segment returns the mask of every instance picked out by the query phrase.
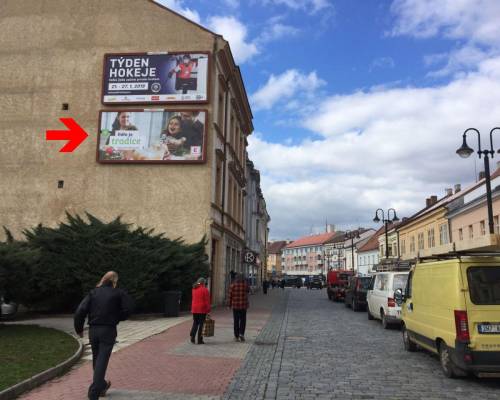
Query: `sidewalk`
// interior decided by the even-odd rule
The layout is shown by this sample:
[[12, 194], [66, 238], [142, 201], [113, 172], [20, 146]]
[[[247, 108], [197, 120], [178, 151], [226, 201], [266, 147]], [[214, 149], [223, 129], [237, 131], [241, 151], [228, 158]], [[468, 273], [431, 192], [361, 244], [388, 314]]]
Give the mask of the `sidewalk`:
[[[251, 296], [245, 343], [234, 342], [232, 330], [232, 312], [227, 309], [219, 308], [211, 314], [216, 321], [215, 337], [205, 339], [206, 345], [194, 345], [189, 342], [190, 319], [181, 321], [164, 332], [149, 337], [117, 350], [111, 358], [107, 376], [112, 382], [112, 387], [107, 396], [110, 400], [132, 399], [136, 400], [179, 399], [217, 399], [221, 398], [259, 333], [269, 320], [273, 304], [283, 296], [283, 291], [277, 289], [269, 291], [269, 295], [256, 294]], [[84, 361], [66, 375], [51, 381], [21, 397], [26, 400], [85, 400], [92, 375], [91, 361]], [[119, 329], [127, 330], [120, 324]], [[139, 321], [130, 321], [135, 324]]]

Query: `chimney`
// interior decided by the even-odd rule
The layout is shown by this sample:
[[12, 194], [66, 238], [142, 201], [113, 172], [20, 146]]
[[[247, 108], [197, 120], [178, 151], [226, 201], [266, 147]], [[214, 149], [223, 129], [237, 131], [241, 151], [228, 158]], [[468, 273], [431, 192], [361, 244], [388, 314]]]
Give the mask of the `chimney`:
[[454, 188], [455, 192], [455, 194], [461, 191], [461, 184], [455, 184]]
[[430, 207], [431, 205], [431, 200], [432, 199], [428, 198], [426, 200], [426, 208]]
[[484, 171], [480, 171], [479, 176], [479, 180], [481, 180], [485, 178], [485, 173]]
[[453, 189], [451, 188], [446, 188], [445, 190], [446, 196], [450, 196], [453, 195]]
[[438, 199], [436, 195], [432, 195], [430, 199], [431, 199], [431, 203], [434, 204], [436, 204]]

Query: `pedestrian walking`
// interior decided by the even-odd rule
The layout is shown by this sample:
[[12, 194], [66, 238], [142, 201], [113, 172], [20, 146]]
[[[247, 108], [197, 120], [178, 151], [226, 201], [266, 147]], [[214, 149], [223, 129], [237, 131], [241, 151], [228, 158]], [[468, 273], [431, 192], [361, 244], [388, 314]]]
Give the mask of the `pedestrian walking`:
[[244, 278], [240, 273], [235, 277], [235, 282], [230, 286], [229, 301], [229, 306], [233, 309], [234, 333], [235, 341], [239, 341], [244, 342], [245, 340], [246, 317], [248, 306], [249, 308], [248, 294], [250, 290], [249, 286]]
[[285, 279], [283, 279], [280, 281], [280, 285], [281, 289], [283, 289], [284, 291], [285, 285]]
[[196, 334], [198, 344], [204, 344], [202, 333], [203, 331], [203, 327], [207, 314], [210, 313], [211, 306], [210, 301], [210, 295], [209, 291], [206, 287], [206, 280], [203, 278], [199, 278], [193, 286], [192, 293], [192, 305], [191, 310], [193, 317], [193, 323], [190, 335], [191, 343], [195, 343]]
[[106, 381], [105, 376], [109, 360], [116, 340], [118, 322], [128, 319], [133, 309], [133, 301], [124, 290], [117, 288], [118, 274], [113, 271], [108, 271], [101, 279], [97, 285], [83, 300], [77, 308], [74, 318], [74, 327], [77, 334], [82, 338], [85, 320], [88, 316], [89, 336], [92, 351], [93, 373], [93, 380], [88, 390], [88, 399], [95, 400], [105, 395], [111, 385], [111, 381]]
[[269, 286], [269, 282], [268, 280], [264, 280], [263, 285], [263, 292], [266, 296], [268, 291]]

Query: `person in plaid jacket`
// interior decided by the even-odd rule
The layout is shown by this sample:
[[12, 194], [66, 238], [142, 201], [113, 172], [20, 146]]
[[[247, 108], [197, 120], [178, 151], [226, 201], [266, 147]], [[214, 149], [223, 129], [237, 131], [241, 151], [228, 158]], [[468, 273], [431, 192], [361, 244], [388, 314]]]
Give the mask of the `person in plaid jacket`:
[[235, 341], [239, 341], [244, 342], [245, 340], [244, 336], [246, 325], [246, 314], [249, 306], [248, 295], [250, 290], [249, 286], [241, 274], [237, 274], [235, 280], [231, 285], [229, 291], [229, 305], [233, 311]]

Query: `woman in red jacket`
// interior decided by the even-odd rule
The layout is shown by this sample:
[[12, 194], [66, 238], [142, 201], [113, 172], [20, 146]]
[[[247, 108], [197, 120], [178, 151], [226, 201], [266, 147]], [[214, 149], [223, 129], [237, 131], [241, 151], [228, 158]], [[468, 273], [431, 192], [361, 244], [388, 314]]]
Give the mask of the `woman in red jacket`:
[[196, 333], [198, 333], [198, 344], [204, 344], [202, 333], [203, 325], [205, 321], [207, 315], [210, 311], [210, 295], [208, 290], [205, 286], [207, 281], [203, 278], [199, 278], [193, 286], [192, 293], [192, 303], [193, 325], [190, 334], [191, 341], [194, 345]]

